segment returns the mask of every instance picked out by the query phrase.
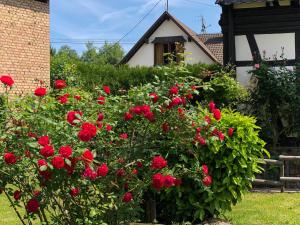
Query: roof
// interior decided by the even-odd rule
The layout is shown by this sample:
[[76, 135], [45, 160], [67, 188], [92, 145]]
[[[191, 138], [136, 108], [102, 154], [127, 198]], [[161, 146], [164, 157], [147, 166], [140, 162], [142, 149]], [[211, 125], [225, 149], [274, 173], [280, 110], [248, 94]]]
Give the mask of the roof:
[[195, 32], [169, 13], [169, 12], [165, 11], [159, 18], [148, 30], [142, 37], [133, 47], [121, 61], [120, 64], [124, 64], [128, 62], [130, 60], [143, 44], [147, 42], [147, 41], [150, 37], [165, 20], [172, 20], [180, 29], [186, 33], [190, 40], [194, 41], [197, 45], [199, 47], [206, 53], [208, 57], [209, 57], [215, 62], [219, 62], [218, 60], [205, 44], [202, 42]]
[[225, 5], [230, 5], [236, 3], [245, 3], [260, 2], [264, 2], [267, 0], [216, 0], [216, 4]]
[[221, 33], [217, 33], [213, 34], [199, 34], [198, 36], [200, 39], [208, 48], [214, 55], [217, 59], [218, 59], [219, 63], [223, 64], [223, 34]]

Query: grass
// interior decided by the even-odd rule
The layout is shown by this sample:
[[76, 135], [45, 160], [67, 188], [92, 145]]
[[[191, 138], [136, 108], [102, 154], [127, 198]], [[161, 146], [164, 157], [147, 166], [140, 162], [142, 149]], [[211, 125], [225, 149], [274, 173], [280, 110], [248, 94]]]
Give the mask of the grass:
[[300, 225], [300, 193], [247, 193], [243, 201], [234, 206], [232, 212], [226, 213], [225, 218], [230, 221], [234, 225]]
[[[264, 193], [249, 193], [245, 195], [244, 200], [235, 206], [233, 208], [232, 212], [226, 213], [225, 218], [230, 221], [234, 225], [300, 225], [300, 193], [291, 194], [287, 193], [278, 193], [274, 194]], [[9, 202], [2, 193], [0, 196], [0, 204], [1, 208], [0, 213], [0, 225], [17, 225], [21, 224], [18, 219], [13, 210], [9, 206]]]

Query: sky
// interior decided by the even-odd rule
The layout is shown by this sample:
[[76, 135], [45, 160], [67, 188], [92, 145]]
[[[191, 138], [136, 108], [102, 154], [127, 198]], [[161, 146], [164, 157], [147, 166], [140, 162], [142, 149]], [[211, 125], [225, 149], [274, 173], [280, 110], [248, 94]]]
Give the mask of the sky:
[[[62, 0], [58, 1], [50, 1], [51, 43], [53, 47], [58, 48], [63, 45], [67, 44], [80, 53], [85, 49], [85, 43], [92, 40], [99, 48], [105, 40], [113, 43], [117, 41], [133, 28], [146, 14], [150, 13], [141, 23], [120, 42], [126, 52], [132, 47], [147, 30], [159, 17], [165, 10], [166, 0], [137, 0]], [[199, 34], [201, 30], [201, 17], [203, 16], [206, 22], [207, 27], [207, 33], [213, 33], [220, 32], [220, 27], [218, 23], [220, 16], [221, 10], [219, 6], [214, 4], [216, 0], [169, 0], [169, 12]], [[158, 3], [156, 7], [152, 8]]]

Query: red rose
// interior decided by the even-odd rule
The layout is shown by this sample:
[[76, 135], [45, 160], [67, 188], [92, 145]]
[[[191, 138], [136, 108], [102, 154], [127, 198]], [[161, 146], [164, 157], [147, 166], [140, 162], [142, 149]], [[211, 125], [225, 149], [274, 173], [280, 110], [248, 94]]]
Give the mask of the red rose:
[[106, 131], [109, 132], [112, 130], [112, 126], [108, 124], [106, 126]]
[[103, 96], [99, 96], [97, 100], [98, 104], [103, 105], [105, 104], [105, 97]]
[[177, 95], [179, 91], [179, 90], [177, 86], [174, 86], [169, 89], [169, 94], [172, 95]]
[[153, 169], [162, 169], [166, 167], [167, 166], [167, 162], [163, 157], [159, 156], [155, 156], [152, 160], [152, 164], [151, 167]]
[[106, 94], [110, 94], [111, 92], [110, 87], [109, 86], [105, 86], [104, 84], [103, 89], [103, 90]]
[[78, 134], [78, 137], [81, 141], [86, 142], [90, 141], [92, 139], [96, 136], [97, 132], [97, 127], [94, 125], [90, 123], [83, 123], [80, 131]]
[[142, 162], [137, 162], [136, 164], [138, 168], [142, 168], [143, 166]]
[[34, 94], [39, 97], [41, 97], [45, 96], [47, 92], [46, 88], [40, 87], [38, 88], [34, 91]]
[[56, 80], [54, 84], [55, 89], [62, 89], [66, 87], [67, 85], [66, 86], [66, 81], [64, 80]]
[[103, 121], [104, 117], [104, 114], [103, 113], [99, 113], [98, 116], [97, 122], [98, 121]]
[[126, 133], [122, 133], [124, 134], [120, 134], [120, 139], [121, 139], [125, 140], [128, 139], [128, 134]]
[[204, 177], [202, 181], [205, 186], [210, 186], [212, 183], [212, 177], [211, 176], [208, 176]]
[[184, 117], [185, 111], [184, 109], [179, 107], [178, 110], [178, 112], [179, 116]]
[[231, 137], [233, 136], [234, 132], [234, 128], [229, 128], [228, 131], [228, 136]]
[[47, 146], [49, 145], [45, 146], [40, 150], [40, 154], [44, 157], [46, 157], [44, 158], [50, 157], [54, 155], [54, 148], [51, 146]]
[[97, 172], [97, 176], [100, 177], [105, 177], [108, 173], [109, 170], [107, 164], [103, 163], [102, 165], [98, 167]]
[[20, 190], [16, 190], [13, 195], [15, 200], [17, 201], [20, 200], [22, 192]]
[[41, 191], [37, 190], [34, 190], [33, 193], [34, 196], [37, 197], [41, 194]]
[[162, 174], [158, 173], [156, 174], [154, 174], [152, 178], [152, 184], [153, 188], [158, 189], [156, 190], [160, 190], [164, 185], [164, 181], [165, 177]]
[[144, 116], [144, 117], [150, 121], [150, 122], [154, 122], [155, 121], [155, 117], [153, 112], [149, 111], [145, 113]]
[[203, 164], [202, 166], [202, 170], [203, 174], [208, 175], [209, 172], [208, 167], [207, 165]]
[[225, 137], [225, 135], [220, 131], [219, 130], [218, 135], [220, 141], [224, 141]]
[[206, 143], [205, 137], [204, 139], [201, 135], [197, 134], [195, 138], [195, 142], [196, 140], [199, 144], [203, 146], [207, 144]]
[[67, 120], [69, 123], [70, 124], [74, 126], [75, 125], [81, 121], [81, 118], [83, 114], [81, 111], [72, 111], [68, 112], [67, 116]]
[[162, 128], [163, 132], [164, 132], [166, 133], [170, 131], [170, 127], [168, 123], [166, 122], [162, 124]]
[[91, 167], [87, 166], [85, 169], [84, 174], [83, 172], [83, 176], [90, 179], [91, 180], [95, 180], [97, 178], [97, 174]]
[[4, 154], [4, 159], [5, 163], [11, 165], [16, 163], [17, 161], [17, 159], [15, 155], [13, 154], [15, 153], [11, 153], [9, 152]]
[[215, 119], [219, 121], [221, 118], [221, 111], [219, 109], [215, 109], [213, 112], [214, 116]]
[[71, 157], [73, 151], [71, 147], [69, 146], [62, 146], [61, 148], [60, 146], [59, 153], [62, 157], [67, 158]]
[[129, 121], [129, 120], [133, 119], [133, 115], [131, 113], [127, 112], [124, 114], [124, 119], [125, 121]]
[[46, 181], [51, 179], [52, 177], [52, 172], [48, 171], [39, 171], [40, 176], [42, 176], [44, 180], [45, 178]]
[[171, 106], [173, 107], [179, 105], [183, 103], [181, 98], [180, 97], [176, 97], [172, 99]]
[[48, 136], [42, 136], [38, 139], [38, 143], [42, 146], [45, 146], [50, 144], [50, 141]]
[[132, 193], [128, 192], [124, 194], [122, 201], [126, 203], [131, 202], [133, 199]]
[[169, 188], [175, 185], [175, 178], [174, 177], [170, 175], [166, 175], [164, 178], [164, 186], [167, 188]]
[[205, 118], [204, 119], [208, 126], [209, 125], [211, 124], [211, 120], [209, 116], [205, 116]]
[[138, 115], [142, 114], [143, 113], [142, 108], [141, 106], [136, 106], [132, 108], [131, 107], [130, 111]]
[[30, 199], [27, 204], [26, 207], [26, 208], [29, 213], [34, 213], [38, 212], [39, 208], [39, 202], [35, 199]]
[[177, 187], [181, 185], [182, 184], [182, 180], [181, 179], [177, 179], [177, 177], [174, 182], [175, 186]]
[[148, 105], [142, 105], [141, 107], [140, 105], [141, 112], [145, 114], [146, 113], [151, 111], [151, 107]]
[[118, 169], [116, 173], [116, 174], [118, 177], [122, 177], [125, 176], [126, 173], [124, 169], [122, 168], [120, 169]]
[[212, 100], [209, 104], [209, 108], [210, 112], [213, 112], [216, 108], [216, 106], [214, 102]]
[[73, 187], [72, 189], [71, 187], [70, 194], [72, 197], [76, 197], [80, 192], [79, 188], [77, 188]]
[[64, 104], [66, 104], [68, 101], [68, 97], [65, 95], [61, 96], [59, 96], [58, 99], [59, 103]]
[[82, 158], [87, 164], [88, 162], [88, 164], [93, 162], [94, 158], [94, 157], [93, 153], [89, 150], [85, 150], [83, 154], [82, 153]]
[[153, 102], [154, 103], [158, 102], [159, 98], [160, 97], [156, 94], [158, 93], [152, 92], [154, 93], [150, 93], [149, 95], [151, 98]]
[[59, 169], [65, 168], [64, 167], [65, 165], [64, 158], [60, 156], [54, 156], [51, 162], [54, 168]]
[[39, 167], [46, 166], [48, 165], [47, 161], [43, 159], [39, 159], [37, 163]]
[[10, 75], [2, 75], [0, 79], [0, 80], [3, 84], [8, 86], [11, 87], [13, 86], [14, 82], [14, 81]]
[[79, 101], [81, 100], [81, 96], [77, 95], [75, 95], [74, 98]]

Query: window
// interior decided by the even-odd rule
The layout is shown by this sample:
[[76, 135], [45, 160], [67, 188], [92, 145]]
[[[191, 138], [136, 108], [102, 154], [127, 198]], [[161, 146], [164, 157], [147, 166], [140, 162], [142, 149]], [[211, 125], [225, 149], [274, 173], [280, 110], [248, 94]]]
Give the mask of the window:
[[168, 43], [155, 43], [154, 45], [155, 65], [165, 65], [170, 63], [171, 62], [179, 62], [180, 60], [179, 54], [182, 53], [184, 53], [184, 45], [183, 43], [175, 42], [170, 42]]

